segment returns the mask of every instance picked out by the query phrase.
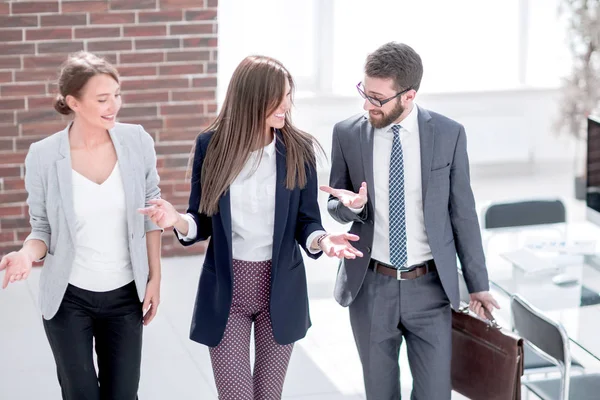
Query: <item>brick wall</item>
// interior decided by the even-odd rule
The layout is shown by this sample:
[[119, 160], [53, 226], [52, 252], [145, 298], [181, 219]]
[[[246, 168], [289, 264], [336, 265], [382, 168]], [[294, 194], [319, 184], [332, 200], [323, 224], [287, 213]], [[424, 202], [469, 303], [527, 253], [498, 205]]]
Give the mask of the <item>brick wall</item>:
[[[56, 92], [55, 80], [59, 66], [70, 52], [86, 50], [105, 57], [116, 65], [123, 78], [123, 107], [119, 115], [120, 122], [142, 124], [155, 140], [163, 196], [183, 211], [186, 207], [189, 185], [185, 179], [187, 163], [194, 137], [216, 114], [217, 32], [217, 0], [93, 0], [79, 1], [55, 0], [51, 1], [10, 1], [0, 3], [0, 255], [18, 248], [29, 232], [28, 215], [24, 185], [24, 159], [30, 144], [64, 128], [67, 118], [59, 116], [53, 109], [52, 102]], [[174, 241], [174, 235], [169, 232], [163, 236], [163, 256], [202, 252], [202, 246], [192, 246], [185, 249]]]

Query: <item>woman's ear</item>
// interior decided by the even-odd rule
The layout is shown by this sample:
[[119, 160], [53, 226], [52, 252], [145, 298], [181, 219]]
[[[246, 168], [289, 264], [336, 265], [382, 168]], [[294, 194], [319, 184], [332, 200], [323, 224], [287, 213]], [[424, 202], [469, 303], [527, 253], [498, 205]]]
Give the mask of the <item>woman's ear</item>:
[[71, 95], [67, 95], [65, 99], [66, 104], [68, 105], [71, 110], [76, 111], [79, 106], [79, 102], [78, 101], [75, 97]]

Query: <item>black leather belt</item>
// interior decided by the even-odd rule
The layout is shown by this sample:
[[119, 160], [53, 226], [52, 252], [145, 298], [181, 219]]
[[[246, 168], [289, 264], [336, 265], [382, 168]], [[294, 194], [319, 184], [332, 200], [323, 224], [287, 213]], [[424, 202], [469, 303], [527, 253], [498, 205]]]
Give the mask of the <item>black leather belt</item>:
[[371, 259], [368, 267], [377, 273], [396, 278], [398, 280], [407, 280], [414, 279], [427, 274], [429, 272], [437, 271], [436, 265], [433, 259], [412, 266], [407, 269], [400, 270], [390, 265]]

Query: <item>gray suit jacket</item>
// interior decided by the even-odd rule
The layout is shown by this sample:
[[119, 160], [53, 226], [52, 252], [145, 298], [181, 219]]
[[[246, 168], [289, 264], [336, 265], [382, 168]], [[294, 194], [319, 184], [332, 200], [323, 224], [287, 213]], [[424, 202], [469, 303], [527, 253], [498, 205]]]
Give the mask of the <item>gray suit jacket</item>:
[[[420, 135], [420, 141], [424, 220], [427, 236], [444, 290], [456, 310], [459, 304], [459, 292], [456, 255], [458, 254], [468, 288], [471, 293], [489, 290], [489, 284], [473, 194], [471, 190], [465, 131], [462, 125], [444, 116], [419, 108], [418, 120]], [[368, 203], [362, 213], [357, 215], [331, 195], [328, 202], [328, 211], [335, 220], [342, 223], [353, 222], [350, 232], [361, 236], [356, 246], [365, 255], [361, 258], [343, 260], [340, 265], [335, 288], [335, 298], [342, 306], [348, 306], [356, 297], [361, 288], [370, 260], [370, 253], [373, 241], [375, 200], [373, 170], [373, 143], [374, 129], [365, 115], [352, 117], [335, 125], [333, 135], [330, 187], [358, 191], [362, 182], [367, 182], [368, 192]]]
[[[48, 249], [40, 277], [40, 302], [42, 314], [45, 319], [51, 319], [56, 313], [61, 303], [69, 281], [74, 257], [76, 216], [74, 210], [72, 188], [72, 173], [69, 138], [69, 126], [65, 129], [31, 145], [25, 161], [26, 169], [25, 184], [28, 195], [27, 203], [29, 208], [31, 232], [26, 240], [37, 239], [43, 241]], [[129, 249], [135, 281], [139, 298], [143, 301], [149, 273], [145, 234], [147, 231], [161, 229], [136, 211], [148, 204], [148, 200], [160, 197], [159, 183], [153, 139], [141, 126], [117, 123], [109, 132], [115, 148], [122, 176], [126, 199]]]

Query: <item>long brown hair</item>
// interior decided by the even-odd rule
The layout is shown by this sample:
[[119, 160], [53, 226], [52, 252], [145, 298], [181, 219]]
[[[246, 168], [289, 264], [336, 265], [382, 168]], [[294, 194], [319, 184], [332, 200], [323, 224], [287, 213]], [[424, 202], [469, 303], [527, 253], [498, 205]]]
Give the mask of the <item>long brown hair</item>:
[[[229, 84], [223, 106], [215, 121], [201, 134], [214, 131], [205, 156], [201, 177], [202, 193], [199, 212], [209, 215], [216, 214], [219, 200], [243, 168], [253, 150], [262, 149], [265, 143], [266, 120], [277, 108], [284, 99], [287, 79], [293, 94], [294, 84], [293, 79], [285, 67], [277, 60], [264, 56], [251, 56], [244, 59], [235, 70]], [[286, 149], [287, 171], [285, 183], [287, 189], [304, 188], [307, 182], [307, 166], [316, 169], [315, 143], [320, 148], [314, 137], [292, 126], [289, 109], [286, 113], [284, 127], [280, 130]]]

